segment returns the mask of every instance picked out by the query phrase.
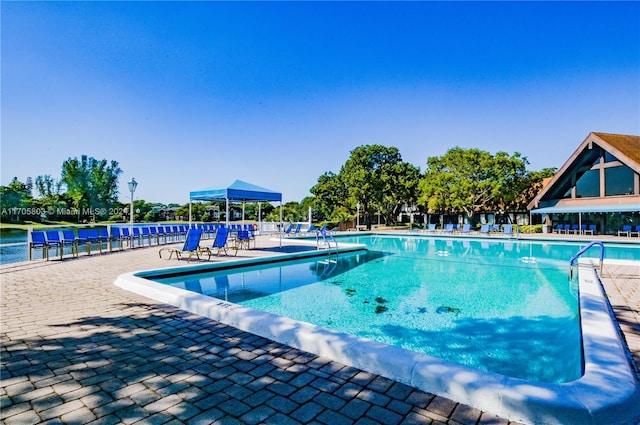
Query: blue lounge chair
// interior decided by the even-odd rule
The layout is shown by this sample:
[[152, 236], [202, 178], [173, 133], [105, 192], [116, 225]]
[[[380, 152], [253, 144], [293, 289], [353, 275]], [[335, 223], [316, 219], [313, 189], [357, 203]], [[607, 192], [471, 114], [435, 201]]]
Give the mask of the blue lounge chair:
[[91, 254], [91, 242], [89, 236], [88, 230], [86, 229], [78, 229], [77, 238], [77, 242], [79, 246], [84, 244], [85, 248], [85, 252], [89, 255]]
[[88, 236], [89, 250], [91, 249], [91, 245], [93, 244], [97, 245], [101, 254], [102, 254], [102, 244], [107, 242], [102, 240], [99, 234], [97, 229], [89, 229], [88, 232]]
[[[200, 252], [206, 252], [208, 255], [208, 260], [213, 255], [215, 250], [215, 255], [219, 256], [222, 250], [226, 254], [224, 255], [228, 255], [227, 249], [227, 245], [229, 233], [229, 229], [225, 227], [219, 227], [217, 231], [212, 245], [207, 247], [200, 248]], [[236, 250], [236, 256], [237, 254], [237, 248]]]
[[470, 234], [471, 229], [471, 225], [469, 224], [464, 224], [462, 230], [461, 229], [461, 234]]
[[302, 227], [302, 224], [300, 223], [298, 223], [293, 231], [293, 235], [295, 235], [295, 236], [299, 235]]
[[436, 230], [436, 224], [428, 224], [428, 226], [426, 228], [426, 232], [430, 233], [434, 233]]
[[582, 232], [585, 234], [590, 233], [591, 235], [595, 235], [596, 231], [596, 225], [594, 224], [590, 224], [587, 229], [586, 229]]
[[311, 232], [315, 232], [316, 228], [314, 224], [311, 224], [307, 230], [306, 233], [309, 235], [313, 233]]
[[132, 236], [128, 227], [123, 227], [122, 230], [122, 241], [127, 241], [127, 244], [132, 248], [134, 248], [133, 241], [133, 236]]
[[49, 249], [53, 248], [56, 250], [56, 254], [59, 254], [60, 259], [64, 258], [63, 257], [63, 244], [58, 231], [56, 230], [46, 230], [46, 236], [47, 244]]
[[42, 231], [31, 231], [31, 240], [29, 244], [29, 260], [32, 260], [33, 256], [32, 255], [32, 249], [42, 249], [42, 258], [48, 260], [48, 252], [49, 246], [46, 240], [45, 233]]
[[64, 247], [70, 247], [72, 256], [78, 257], [78, 242], [75, 235], [74, 231], [70, 229], [61, 231], [63, 234], [62, 243]]
[[453, 233], [454, 229], [454, 224], [446, 224], [445, 227], [444, 232], [447, 233]]
[[113, 226], [115, 227], [111, 227], [111, 242], [117, 242], [120, 249], [121, 250], [123, 250], [124, 246], [124, 238], [120, 228]]
[[236, 255], [238, 249], [242, 249], [246, 247], [246, 249], [250, 249], [250, 245], [249, 234], [248, 230], [238, 230], [235, 241], [236, 243]]
[[512, 224], [505, 224], [503, 228], [503, 235], [512, 235], [513, 232], [512, 228]]
[[563, 224], [557, 224], [557, 226], [553, 229], [553, 233], [558, 233], [558, 234], [562, 233], [563, 229]]
[[632, 225], [623, 225], [622, 230], [619, 230], [618, 232], [618, 236], [622, 236], [624, 235], [630, 237], [631, 235], [632, 229]]
[[578, 224], [573, 224], [570, 231], [574, 234], [578, 234], [580, 233], [580, 229]]
[[634, 236], [634, 234], [639, 237], [640, 237], [640, 225], [636, 225], [635, 228], [635, 230], [633, 230], [630, 232], [630, 236]]
[[286, 236], [290, 234], [293, 228], [293, 224], [291, 223], [283, 232], [285, 236]]
[[172, 258], [173, 254], [175, 254], [177, 259], [180, 260], [188, 254], [187, 261], [190, 261], [194, 254], [200, 260], [199, 253], [200, 249], [199, 245], [202, 234], [202, 229], [189, 229], [187, 233], [186, 239], [182, 248], [181, 249], [169, 248], [164, 248], [160, 249], [159, 253], [159, 257], [162, 258], [162, 251], [169, 251], [169, 255], [168, 259]]
[[488, 235], [490, 232], [490, 225], [488, 224], [482, 224], [479, 233], [482, 234]]
[[113, 239], [111, 234], [110, 236], [107, 228], [101, 228], [99, 229], [98, 230], [98, 234], [101, 244], [104, 243], [107, 245], [109, 252], [112, 252], [113, 243]]

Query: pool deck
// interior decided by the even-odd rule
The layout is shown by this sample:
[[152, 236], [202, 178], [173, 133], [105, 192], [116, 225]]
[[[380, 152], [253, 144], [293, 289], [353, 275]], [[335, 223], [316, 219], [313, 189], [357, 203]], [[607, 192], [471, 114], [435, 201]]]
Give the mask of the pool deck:
[[[1, 305], [0, 423], [24, 424], [49, 422], [110, 424], [115, 423], [264, 424], [441, 424], [508, 424], [508, 420], [321, 357], [300, 351], [117, 288], [113, 283], [120, 274], [138, 270], [172, 267], [186, 262], [158, 259], [158, 246], [62, 260], [0, 265]], [[601, 278], [633, 359], [636, 375], [640, 378], [640, 267], [605, 263]], [[238, 257], [219, 257], [211, 261], [271, 255], [305, 249], [284, 239], [284, 247], [266, 237], [258, 237], [257, 249], [238, 251]]]

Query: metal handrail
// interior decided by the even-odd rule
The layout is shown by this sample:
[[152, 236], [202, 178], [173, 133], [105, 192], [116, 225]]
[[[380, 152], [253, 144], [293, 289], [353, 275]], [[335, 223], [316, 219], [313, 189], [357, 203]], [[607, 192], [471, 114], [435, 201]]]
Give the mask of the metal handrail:
[[605, 248], [602, 241], [593, 241], [573, 255], [570, 260], [570, 266], [573, 266], [575, 261], [584, 253], [593, 246], [598, 245], [600, 246], [600, 254], [599, 258], [600, 266], [600, 273], [602, 273], [603, 261]]
[[[338, 244], [333, 237], [333, 235], [325, 229], [326, 230], [317, 230], [316, 233], [316, 244], [318, 245], [319, 240], [319, 236], [323, 236], [322, 237], [327, 246], [329, 254], [331, 253], [331, 243], [332, 241], [335, 245], [336, 256], [338, 253]], [[329, 239], [331, 240], [327, 240], [327, 236]]]

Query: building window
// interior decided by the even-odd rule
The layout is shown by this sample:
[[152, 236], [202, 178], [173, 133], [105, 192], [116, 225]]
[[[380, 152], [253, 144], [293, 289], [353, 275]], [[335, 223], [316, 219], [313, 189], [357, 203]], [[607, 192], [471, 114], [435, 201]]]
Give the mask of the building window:
[[605, 196], [626, 195], [632, 195], [634, 192], [634, 173], [631, 168], [625, 166], [605, 168]]
[[613, 162], [617, 162], [618, 160], [617, 158], [610, 153], [609, 152], [605, 152], [605, 162], [608, 163]]
[[590, 170], [585, 172], [580, 176], [578, 178], [576, 182], [576, 198], [593, 197], [600, 197], [600, 177], [599, 179], [600, 171], [598, 170]]

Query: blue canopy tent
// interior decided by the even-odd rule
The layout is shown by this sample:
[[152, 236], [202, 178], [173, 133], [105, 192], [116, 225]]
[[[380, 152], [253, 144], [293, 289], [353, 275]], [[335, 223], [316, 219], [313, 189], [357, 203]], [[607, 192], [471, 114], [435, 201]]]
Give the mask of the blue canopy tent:
[[191, 201], [204, 201], [225, 200], [226, 204], [226, 217], [227, 225], [229, 222], [229, 202], [242, 202], [244, 212], [244, 202], [280, 202], [280, 221], [282, 221], [282, 193], [278, 192], [245, 182], [240, 180], [236, 180], [227, 187], [206, 189], [190, 192], [189, 213], [189, 222], [191, 222]]

